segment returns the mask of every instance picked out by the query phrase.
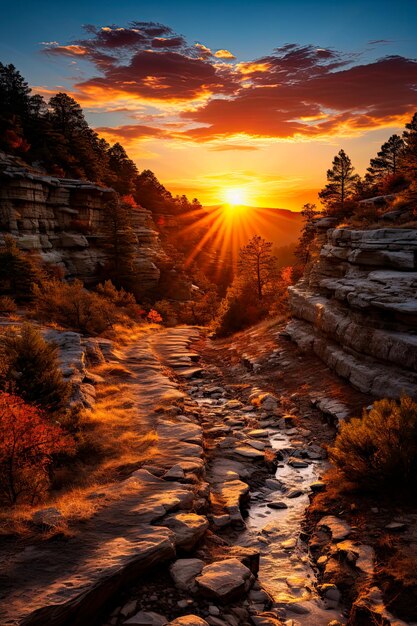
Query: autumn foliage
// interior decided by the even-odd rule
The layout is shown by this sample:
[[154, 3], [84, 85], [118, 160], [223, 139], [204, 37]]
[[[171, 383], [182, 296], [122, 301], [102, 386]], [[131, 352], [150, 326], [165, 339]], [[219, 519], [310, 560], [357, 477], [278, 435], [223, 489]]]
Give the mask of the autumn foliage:
[[49, 472], [53, 459], [53, 455], [64, 452], [68, 454], [74, 452], [75, 448], [73, 439], [68, 435], [64, 433], [60, 426], [48, 420], [44, 413], [35, 407], [27, 404], [16, 395], [0, 392], [0, 498], [11, 505], [25, 500], [33, 503], [40, 498], [49, 485]]

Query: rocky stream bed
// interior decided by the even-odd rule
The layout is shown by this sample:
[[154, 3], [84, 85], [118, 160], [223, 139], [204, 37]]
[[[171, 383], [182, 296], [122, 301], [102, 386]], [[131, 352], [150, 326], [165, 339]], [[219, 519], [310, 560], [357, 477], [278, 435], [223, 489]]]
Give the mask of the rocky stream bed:
[[[243, 626], [334, 626], [347, 623], [347, 611], [341, 591], [323, 572], [326, 562], [349, 559], [352, 569], [373, 581], [373, 548], [349, 541], [353, 530], [346, 521], [333, 515], [324, 516], [316, 525], [322, 548], [311, 557], [311, 533], [305, 531], [305, 513], [313, 494], [326, 488], [320, 479], [327, 468], [325, 444], [333, 439], [337, 422], [367, 403], [369, 398], [340, 381], [313, 355], [302, 357], [297, 347], [286, 337], [282, 323], [248, 332], [232, 343], [213, 342], [197, 329], [184, 327], [155, 332], [109, 357], [129, 368], [131, 382], [137, 392], [138, 422], [155, 430], [159, 439], [152, 459], [124, 479], [92, 494], [101, 503], [92, 519], [79, 525], [73, 537], [30, 545], [8, 545], [4, 557], [1, 623], [5, 625], [106, 626], [134, 625]], [[368, 617], [349, 624], [405, 624], [386, 613], [377, 588], [370, 586], [374, 593], [361, 613]]]

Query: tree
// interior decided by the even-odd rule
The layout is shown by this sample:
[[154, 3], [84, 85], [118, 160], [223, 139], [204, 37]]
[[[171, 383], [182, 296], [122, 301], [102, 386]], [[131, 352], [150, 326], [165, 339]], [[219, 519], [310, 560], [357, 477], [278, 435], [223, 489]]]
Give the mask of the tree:
[[133, 194], [135, 190], [135, 185], [138, 172], [136, 165], [128, 156], [123, 146], [119, 143], [115, 143], [107, 152], [109, 169], [113, 177], [113, 183], [112, 185], [117, 192], [122, 195], [126, 195]]
[[48, 470], [52, 463], [54, 454], [61, 453], [72, 454], [75, 450], [74, 440], [63, 432], [59, 425], [50, 422], [44, 414], [37, 408], [26, 404], [24, 400], [15, 395], [0, 392], [0, 496], [12, 506], [20, 500], [26, 499], [32, 504], [39, 498], [49, 485], [49, 479]]
[[0, 387], [4, 390], [10, 388], [27, 402], [41, 407], [50, 412], [55, 412], [65, 408], [70, 395], [71, 387], [69, 383], [65, 382], [58, 361], [58, 347], [44, 340], [38, 329], [30, 324], [26, 323], [19, 329], [6, 329], [0, 337], [0, 356], [5, 364], [5, 368], [0, 378]]
[[297, 246], [294, 252], [294, 254], [300, 261], [303, 266], [308, 262], [310, 251], [310, 246], [314, 238], [314, 224], [316, 217], [321, 213], [317, 209], [315, 204], [308, 203], [303, 206], [300, 213], [303, 217], [304, 223]]
[[402, 157], [402, 165], [408, 178], [414, 182], [417, 178], [417, 111], [413, 116], [410, 122], [406, 124], [405, 130], [402, 137], [404, 142], [404, 149]]
[[346, 201], [352, 198], [359, 180], [359, 176], [355, 173], [350, 159], [342, 149], [334, 158], [332, 164], [332, 168], [327, 171], [327, 178], [328, 182], [319, 195], [325, 206], [328, 214], [339, 217], [343, 217], [346, 213]]
[[381, 146], [381, 150], [377, 153], [377, 157], [371, 159], [370, 166], [367, 171], [369, 172], [370, 178], [373, 183], [380, 183], [387, 175], [391, 175], [395, 176], [398, 172], [401, 155], [404, 148], [404, 140], [398, 135], [394, 134]]
[[257, 295], [259, 300], [263, 299], [265, 285], [272, 279], [276, 264], [276, 259], [272, 256], [271, 251], [273, 246], [272, 242], [268, 242], [259, 235], [254, 235], [250, 240], [247, 245], [242, 248], [239, 253], [239, 274], [244, 277], [247, 281], [256, 285]]

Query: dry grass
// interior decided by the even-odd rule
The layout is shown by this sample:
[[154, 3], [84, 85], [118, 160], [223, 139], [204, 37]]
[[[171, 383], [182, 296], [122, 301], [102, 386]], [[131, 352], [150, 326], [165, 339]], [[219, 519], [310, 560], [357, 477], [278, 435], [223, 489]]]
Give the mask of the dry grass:
[[[81, 417], [82, 426], [77, 457], [55, 471], [53, 478], [53, 488], [49, 500], [36, 507], [21, 505], [11, 509], [0, 511], [0, 535], [16, 535], [23, 538], [41, 534], [42, 538], [48, 538], [53, 535], [60, 534], [70, 535], [76, 522], [90, 518], [98, 509], [102, 498], [97, 500], [89, 496], [99, 488], [108, 487], [152, 459], [156, 451], [158, 436], [148, 416], [141, 415], [138, 408], [137, 390], [131, 371], [122, 363], [102, 363], [90, 370], [104, 378], [106, 382], [96, 386], [96, 403], [93, 409], [84, 411]], [[31, 523], [32, 516], [37, 510], [53, 506], [61, 512], [63, 519], [55, 528], [42, 532]], [[121, 331], [120, 342], [135, 341], [151, 330], [142, 327]], [[111, 498], [118, 497], [119, 490], [115, 489]]]

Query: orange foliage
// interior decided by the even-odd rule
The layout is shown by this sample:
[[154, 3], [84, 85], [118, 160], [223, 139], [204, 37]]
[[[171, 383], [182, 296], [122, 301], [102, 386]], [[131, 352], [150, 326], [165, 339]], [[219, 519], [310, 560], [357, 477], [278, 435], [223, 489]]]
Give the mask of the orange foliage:
[[71, 453], [75, 451], [75, 442], [70, 436], [65, 434], [59, 425], [51, 423], [39, 409], [27, 404], [18, 396], [6, 393], [0, 393], [0, 496], [10, 504], [14, 504], [21, 499], [27, 499], [33, 503], [49, 485], [48, 470], [52, 462], [52, 456], [60, 452]]
[[159, 324], [162, 323], [163, 319], [162, 317], [156, 310], [152, 309], [151, 309], [148, 314], [147, 316], [147, 320], [151, 323]]

